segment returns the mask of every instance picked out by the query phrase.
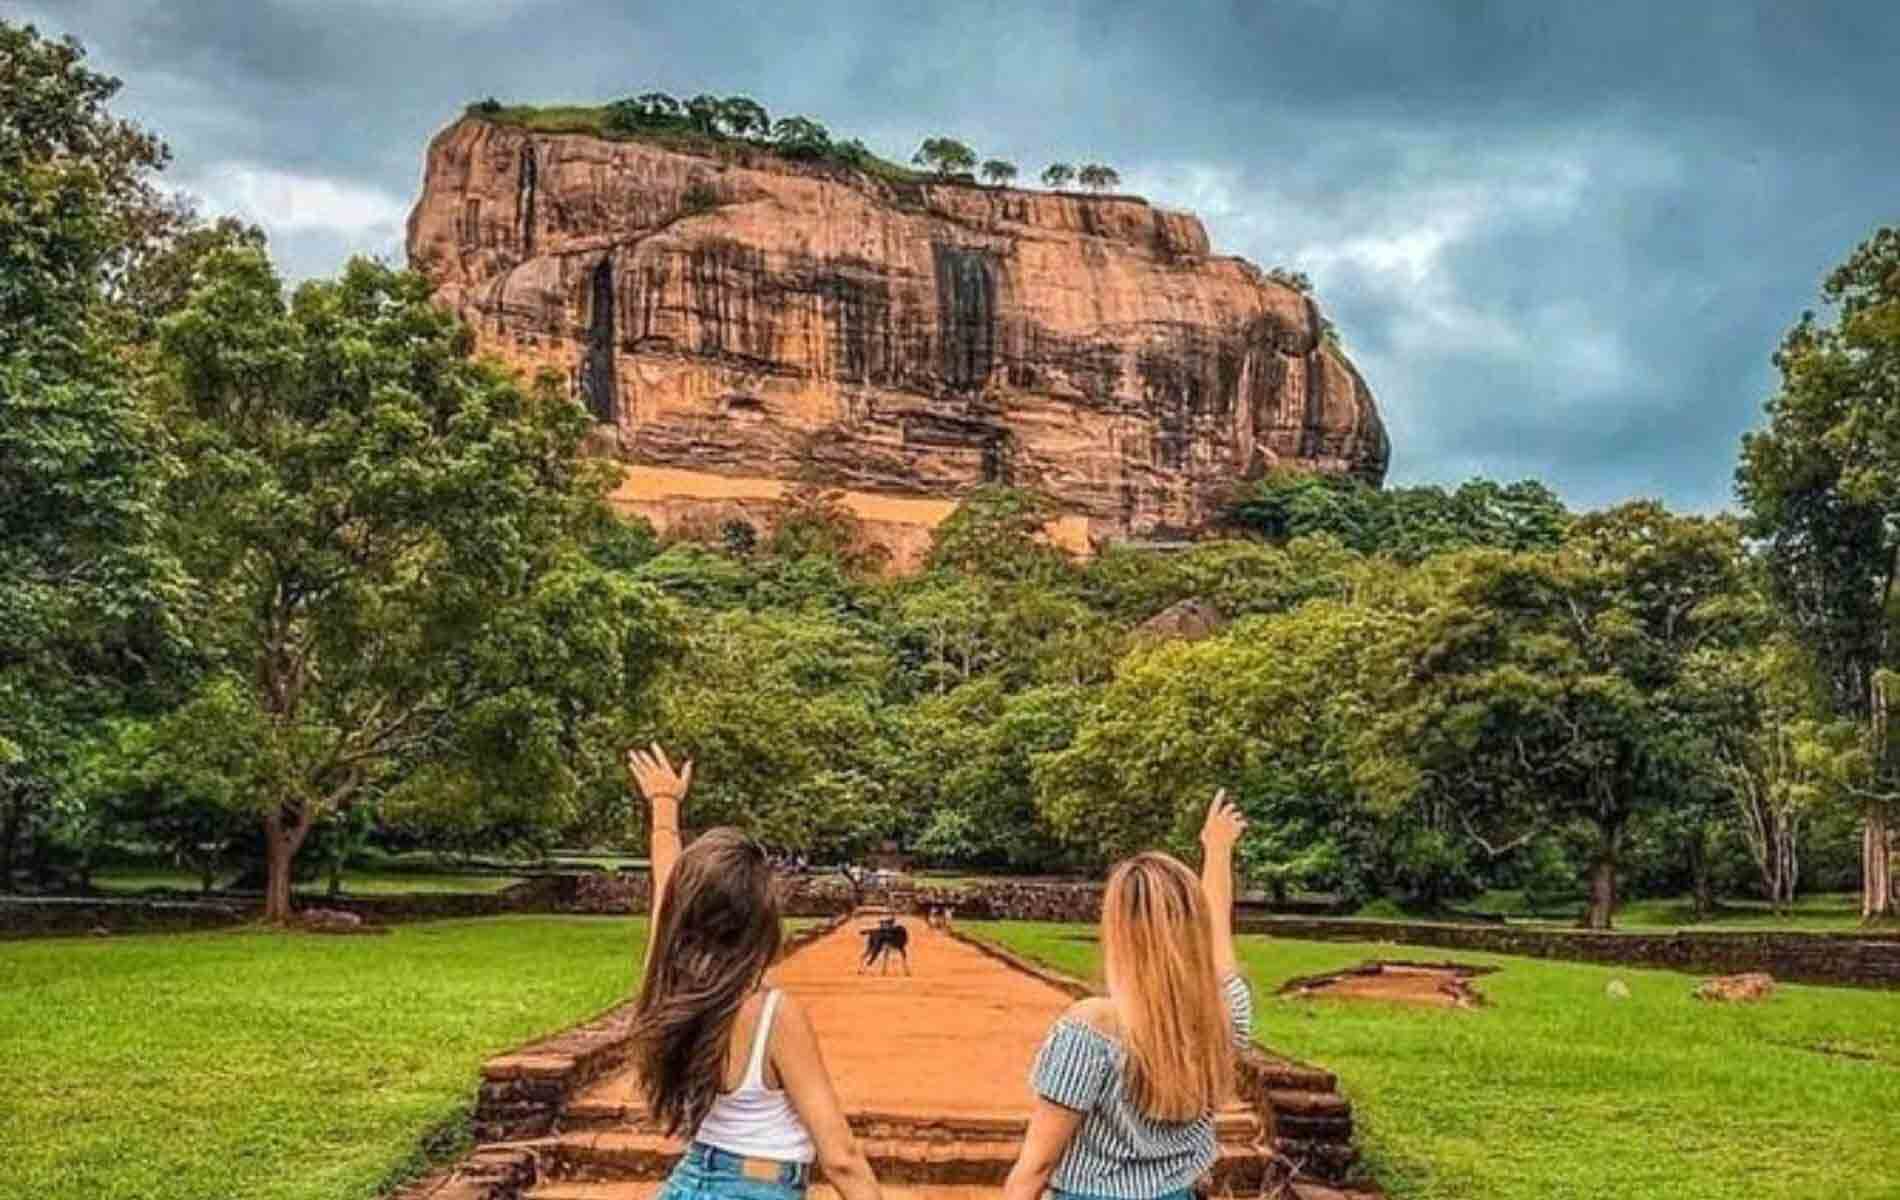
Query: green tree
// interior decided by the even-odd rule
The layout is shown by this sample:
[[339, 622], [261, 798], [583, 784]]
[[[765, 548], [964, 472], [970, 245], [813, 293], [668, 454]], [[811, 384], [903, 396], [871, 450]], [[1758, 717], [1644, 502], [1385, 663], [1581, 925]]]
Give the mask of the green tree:
[[664, 92], [654, 91], [642, 94], [635, 99], [635, 103], [642, 114], [650, 118], [663, 119], [673, 119], [681, 116], [682, 108], [678, 100]]
[[336, 281], [305, 284], [289, 304], [264, 257], [242, 249], [213, 256], [190, 306], [163, 324], [168, 420], [184, 463], [169, 492], [176, 546], [193, 579], [193, 622], [212, 664], [192, 698], [158, 725], [158, 743], [181, 771], [243, 747], [249, 783], [242, 793], [265, 829], [268, 919], [286, 918], [293, 860], [316, 826], [373, 801], [397, 811], [447, 795], [495, 811], [530, 811], [556, 821], [590, 774], [617, 774], [617, 748], [602, 732], [643, 682], [666, 633], [658, 594], [590, 562], [576, 539], [598, 519], [610, 478], [580, 456], [587, 418], [549, 383], [529, 395], [498, 369], [469, 360], [469, 333], [431, 300], [428, 281], [358, 259]]
[[1033, 492], [996, 485], [983, 485], [964, 496], [954, 511], [934, 529], [927, 566], [998, 580], [1057, 579], [1071, 575], [1072, 569], [1064, 553], [1041, 538], [1043, 526], [1055, 512], [1049, 500]]
[[997, 159], [988, 159], [981, 164], [981, 174], [986, 181], [997, 186], [1003, 186], [1012, 182], [1018, 175], [1018, 168], [1012, 163]]
[[1057, 162], [1047, 166], [1040, 177], [1043, 184], [1054, 191], [1064, 189], [1076, 179], [1075, 169], [1071, 164]]
[[806, 117], [795, 116], [780, 119], [772, 126], [772, 142], [780, 153], [792, 158], [813, 159], [824, 157], [831, 147], [830, 135], [823, 125]]
[[1439, 806], [1494, 858], [1564, 825], [1580, 824], [1592, 832], [1588, 926], [1608, 929], [1616, 907], [1619, 852], [1633, 820], [1645, 813], [1669, 809], [1703, 786], [1706, 770], [1684, 678], [1691, 655], [1734, 635], [1741, 560], [1738, 532], [1729, 522], [1672, 515], [1653, 503], [1639, 502], [1582, 518], [1562, 551], [1544, 555], [1474, 552], [1437, 558], [1415, 572], [1421, 592], [1401, 659], [1411, 665], [1381, 742], [1387, 750], [1376, 773], [1384, 801]]
[[971, 148], [957, 140], [946, 137], [932, 137], [924, 140], [912, 160], [913, 165], [926, 167], [942, 178], [968, 174], [977, 167], [977, 156]]
[[693, 129], [708, 135], [718, 135], [723, 103], [721, 98], [707, 93], [701, 93], [684, 101], [682, 107], [684, 118]]
[[1194, 643], [1167, 642], [1136, 650], [1121, 662], [1112, 681], [1086, 709], [1069, 745], [1035, 761], [1040, 810], [1053, 828], [1090, 861], [1107, 862], [1148, 846], [1190, 846], [1208, 795], [1225, 786], [1261, 831], [1249, 839], [1242, 866], [1250, 877], [1279, 885], [1345, 886], [1365, 857], [1376, 818], [1356, 777], [1359, 744], [1399, 660], [1393, 652], [1395, 619], [1377, 608], [1320, 600], [1292, 612], [1244, 621], [1217, 637]]
[[1718, 767], [1716, 779], [1732, 807], [1735, 823], [1758, 873], [1763, 894], [1776, 913], [1790, 912], [1800, 880], [1802, 834], [1822, 812], [1842, 802], [1845, 782], [1864, 776], [1866, 744], [1854, 722], [1830, 716], [1825, 685], [1808, 651], [1791, 636], [1778, 632], [1731, 648], [1703, 653], [1693, 665], [1692, 683], [1700, 690], [1701, 725], [1711, 742]]
[[1120, 180], [1118, 172], [1104, 164], [1087, 164], [1078, 169], [1075, 178], [1082, 186], [1097, 192], [1105, 192], [1119, 186]]
[[766, 109], [751, 98], [740, 95], [725, 98], [719, 102], [718, 122], [729, 135], [737, 137], [765, 137], [770, 135], [772, 124]]
[[902, 793], [915, 816], [911, 848], [937, 864], [1048, 868], [1065, 862], [1066, 854], [1038, 812], [1033, 774], [1035, 758], [1067, 745], [1091, 690], [1053, 684], [1011, 693], [999, 678], [984, 678], [901, 709], [895, 731]]
[[1869, 776], [1856, 786], [1862, 802], [1862, 912], [1869, 919], [1893, 913], [1892, 832], [1900, 799], [1900, 765], [1894, 754], [1887, 681], [1895, 663], [1893, 601], [1896, 569], [1900, 564], [1900, 228], [1882, 228], [1826, 279], [1821, 297], [1838, 315], [1829, 325], [1807, 312], [1784, 337], [1774, 359], [1782, 383], [1766, 404], [1767, 426], [1745, 436], [1736, 482], [1751, 534], [1766, 541], [1766, 561], [1777, 599], [1827, 675], [1832, 710], [1862, 726], [1869, 746]]
[[889, 653], [864, 631], [822, 614], [731, 611], [695, 614], [684, 655], [666, 671], [645, 716], [641, 734], [692, 755], [698, 768], [692, 819], [700, 827], [731, 823], [747, 829], [775, 848], [821, 854], [859, 851], [896, 831], [903, 799], [892, 792], [893, 769], [881, 698], [893, 669]]
[[1230, 523], [1279, 543], [1301, 536], [1328, 535], [1361, 554], [1386, 554], [1402, 562], [1415, 563], [1434, 554], [1480, 547], [1530, 551], [1555, 549], [1562, 541], [1571, 518], [1559, 500], [1543, 485], [1529, 480], [1506, 484], [1475, 478], [1448, 492], [1434, 485], [1381, 490], [1354, 479], [1284, 469], [1264, 476], [1227, 510]]
[[119, 301], [126, 277], [176, 224], [178, 209], [159, 195], [151, 179], [168, 157], [160, 141], [107, 109], [120, 83], [88, 69], [77, 42], [44, 40], [33, 28], [0, 21], [0, 331], [0, 653], [0, 890], [12, 888], [15, 847], [58, 825], [77, 828], [77, 793], [66, 785], [98, 723], [124, 705], [177, 646], [182, 630], [175, 620], [177, 571], [156, 536], [165, 463], [161, 439], [136, 393], [132, 356], [122, 340], [131, 323]]

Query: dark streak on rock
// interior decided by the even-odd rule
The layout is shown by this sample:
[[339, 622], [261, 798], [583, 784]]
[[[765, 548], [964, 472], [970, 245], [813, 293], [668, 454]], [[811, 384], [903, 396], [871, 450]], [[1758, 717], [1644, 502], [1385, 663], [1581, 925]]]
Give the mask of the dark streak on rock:
[[953, 390], [979, 389], [987, 382], [995, 360], [997, 342], [996, 265], [992, 252], [933, 243], [933, 263], [937, 290], [938, 330], [942, 377]]
[[519, 223], [517, 239], [522, 248], [521, 252], [523, 259], [534, 254], [535, 221], [538, 175], [538, 165], [532, 140], [523, 142], [517, 184], [517, 218]]
[[615, 280], [611, 253], [603, 256], [590, 275], [588, 337], [581, 387], [596, 420], [603, 423], [615, 422], [617, 403], [615, 358], [617, 338]]

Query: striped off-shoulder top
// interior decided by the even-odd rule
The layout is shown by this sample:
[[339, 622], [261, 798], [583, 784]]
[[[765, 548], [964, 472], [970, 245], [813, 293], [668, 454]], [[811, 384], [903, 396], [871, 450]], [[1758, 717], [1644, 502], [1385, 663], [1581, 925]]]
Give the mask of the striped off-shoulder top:
[[[1216, 1150], [1212, 1113], [1185, 1123], [1158, 1121], [1143, 1115], [1124, 1094], [1126, 1055], [1120, 1043], [1074, 1016], [1064, 1016], [1054, 1025], [1038, 1053], [1031, 1076], [1035, 1093], [1058, 1105], [1082, 1113], [1083, 1119], [1051, 1178], [1050, 1185], [1059, 1191], [1120, 1200], [1150, 1200], [1187, 1189], [1213, 1164]], [[1252, 1035], [1252, 1000], [1245, 981], [1236, 973], [1222, 983], [1237, 1045], [1245, 1045]]]

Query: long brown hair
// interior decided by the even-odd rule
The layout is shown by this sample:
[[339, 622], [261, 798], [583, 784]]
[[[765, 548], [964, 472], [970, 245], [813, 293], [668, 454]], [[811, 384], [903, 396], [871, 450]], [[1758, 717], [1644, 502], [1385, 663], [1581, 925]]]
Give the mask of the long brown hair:
[[1169, 855], [1149, 851], [1122, 862], [1111, 874], [1104, 897], [1102, 935], [1108, 979], [1127, 1054], [1129, 1099], [1142, 1112], [1154, 1120], [1192, 1121], [1224, 1102], [1234, 1087], [1235, 1053], [1233, 1036], [1214, 967], [1211, 917], [1198, 880], [1189, 868]]
[[697, 1128], [722, 1088], [733, 1027], [740, 1007], [780, 952], [780, 913], [765, 852], [756, 841], [734, 828], [718, 828], [699, 836], [679, 857], [668, 880], [661, 909], [649, 940], [643, 987], [634, 1013], [633, 1054], [650, 1111], [671, 1136]]

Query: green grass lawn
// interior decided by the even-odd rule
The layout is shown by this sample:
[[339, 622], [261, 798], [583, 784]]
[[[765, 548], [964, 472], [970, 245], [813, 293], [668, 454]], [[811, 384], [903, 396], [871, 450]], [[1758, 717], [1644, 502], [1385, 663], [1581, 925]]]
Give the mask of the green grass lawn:
[[[1691, 976], [1406, 947], [1308, 943], [1242, 938], [1242, 958], [1259, 999], [1256, 1033], [1271, 1048], [1334, 1069], [1356, 1109], [1367, 1167], [1394, 1197], [1473, 1200], [1651, 1197], [1691, 1200], [1825, 1196], [1900, 1198], [1900, 993], [1788, 986], [1764, 1006], [1713, 1007], [1690, 999]], [[1273, 998], [1283, 980], [1350, 966], [1373, 956], [1472, 962], [1503, 968], [1477, 984], [1494, 1004], [1478, 1011], [1426, 1010], [1381, 1003]], [[1082, 978], [1098, 972], [1092, 931], [1058, 925], [996, 924], [969, 928]], [[1613, 1002], [1604, 990], [1612, 978], [1626, 981], [1633, 998]]]
[[[1617, 928], [1629, 931], [1654, 932], [1661, 930], [1713, 931], [1786, 929], [1790, 930], [1852, 932], [1862, 929], [1859, 894], [1825, 893], [1799, 897], [1789, 914], [1774, 914], [1763, 901], [1723, 898], [1716, 912], [1707, 921], [1698, 921], [1690, 897], [1633, 899], [1621, 905], [1614, 916]], [[1562, 909], [1533, 912], [1518, 891], [1493, 891], [1458, 907], [1465, 910], [1504, 915], [1518, 921], [1575, 926], [1582, 911], [1582, 902]], [[1361, 915], [1404, 916], [1390, 907], [1380, 912], [1362, 910]]]
[[[493, 893], [521, 881], [520, 877], [489, 873], [461, 873], [414, 870], [370, 870], [346, 872], [342, 879], [345, 895], [379, 895], [429, 893]], [[198, 893], [201, 881], [188, 873], [148, 867], [101, 868], [92, 875], [92, 882], [99, 891], [134, 893], [160, 888]], [[298, 885], [298, 895], [321, 898], [327, 890], [327, 879]]]
[[644, 921], [600, 918], [512, 917], [401, 926], [385, 937], [326, 937], [255, 931], [0, 943], [0, 1199], [9, 1200], [345, 1200], [374, 1196], [430, 1133], [466, 1112], [483, 1058], [593, 1015], [629, 992]]

